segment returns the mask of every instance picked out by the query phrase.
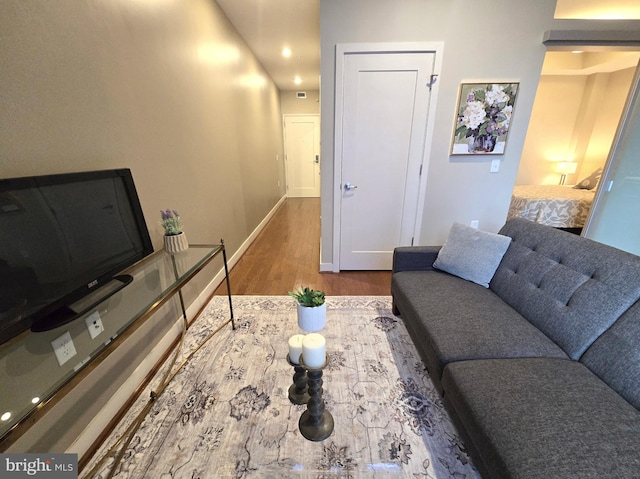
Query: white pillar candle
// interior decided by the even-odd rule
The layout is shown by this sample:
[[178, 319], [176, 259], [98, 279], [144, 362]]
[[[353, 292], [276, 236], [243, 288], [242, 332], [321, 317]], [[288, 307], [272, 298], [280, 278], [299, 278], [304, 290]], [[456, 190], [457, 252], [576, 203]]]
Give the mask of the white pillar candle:
[[288, 342], [289, 348], [289, 357], [291, 362], [295, 364], [299, 364], [300, 360], [300, 356], [302, 353], [302, 346], [304, 335], [299, 334], [291, 337]]
[[317, 333], [311, 333], [304, 336], [302, 343], [302, 352], [304, 365], [310, 368], [320, 368], [326, 363], [326, 342], [324, 337]]

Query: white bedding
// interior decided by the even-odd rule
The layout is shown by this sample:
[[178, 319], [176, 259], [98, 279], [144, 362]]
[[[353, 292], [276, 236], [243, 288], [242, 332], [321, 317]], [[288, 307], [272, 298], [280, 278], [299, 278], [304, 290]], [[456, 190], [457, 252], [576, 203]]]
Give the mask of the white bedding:
[[514, 187], [507, 220], [514, 217], [521, 217], [542, 224], [554, 227], [575, 228], [580, 228], [584, 226], [587, 216], [595, 195], [595, 190], [575, 189], [570, 186], [560, 185], [519, 185]]

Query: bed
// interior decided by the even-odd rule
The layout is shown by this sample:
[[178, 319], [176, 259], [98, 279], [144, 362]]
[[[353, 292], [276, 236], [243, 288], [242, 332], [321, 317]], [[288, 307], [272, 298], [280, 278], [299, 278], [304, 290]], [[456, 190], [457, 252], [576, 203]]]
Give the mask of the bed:
[[518, 185], [514, 187], [508, 214], [508, 219], [515, 217], [521, 217], [537, 223], [559, 228], [583, 228], [595, 194], [595, 189], [575, 189], [571, 186], [559, 185]]

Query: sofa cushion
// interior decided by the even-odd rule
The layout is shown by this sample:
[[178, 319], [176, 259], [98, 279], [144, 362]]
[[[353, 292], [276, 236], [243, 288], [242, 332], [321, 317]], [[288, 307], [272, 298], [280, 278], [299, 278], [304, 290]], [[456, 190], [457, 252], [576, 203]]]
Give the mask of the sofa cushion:
[[489, 288], [561, 347], [573, 359], [577, 360], [592, 343], [601, 334], [634, 303], [640, 298], [640, 282], [628, 279], [640, 277], [640, 257], [560, 230], [536, 224], [520, 218], [515, 218], [508, 221], [501, 230], [502, 234], [512, 237], [512, 241], [490, 284]]
[[639, 410], [640, 410], [640, 302], [637, 302], [608, 330], [600, 337], [594, 343], [584, 354], [580, 360], [589, 368]]
[[455, 222], [451, 227], [448, 237], [438, 254], [433, 267], [486, 287], [487, 287], [509, 245], [511, 238], [506, 236], [486, 232]]
[[393, 263], [392, 268], [393, 272], [406, 271], [424, 271], [433, 269], [433, 264], [441, 248], [440, 246], [407, 246], [403, 247], [395, 247], [393, 255]]
[[519, 477], [533, 479], [574, 477], [583, 479], [637, 477], [640, 470], [640, 413], [580, 363], [568, 360], [541, 358], [470, 361], [451, 363], [445, 368], [443, 379], [446, 405], [453, 413], [478, 467], [492, 477]]
[[434, 381], [438, 385], [444, 366], [449, 362], [470, 359], [528, 357], [541, 356], [567, 358], [562, 350], [491, 291], [478, 285], [440, 271], [425, 271], [419, 272], [405, 271], [392, 275], [392, 289], [395, 305], [400, 311], [403, 320]]

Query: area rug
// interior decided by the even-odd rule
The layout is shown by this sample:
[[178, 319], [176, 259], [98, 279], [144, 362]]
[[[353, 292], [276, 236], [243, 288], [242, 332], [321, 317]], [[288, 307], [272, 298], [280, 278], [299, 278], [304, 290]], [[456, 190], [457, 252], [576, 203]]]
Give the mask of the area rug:
[[[295, 301], [289, 297], [233, 296], [236, 330], [225, 327], [199, 350], [158, 398], [128, 447], [122, 460], [114, 465], [115, 452], [107, 452], [110, 446], [148, 401], [148, 395], [140, 398], [92, 461], [110, 455], [94, 477], [105, 478], [113, 466], [116, 478], [356, 478], [361, 477], [454, 478], [458, 479], [479, 477], [401, 320], [392, 315], [390, 297], [327, 297], [327, 325], [321, 332], [326, 339], [329, 362], [324, 372], [323, 385], [326, 408], [334, 417], [335, 427], [330, 437], [318, 443], [305, 439], [298, 430], [298, 421], [306, 407], [291, 404], [287, 395], [294, 371], [287, 361], [288, 337], [301, 333], [297, 326]], [[188, 331], [183, 350], [184, 356], [228, 318], [227, 297], [215, 297]]]

